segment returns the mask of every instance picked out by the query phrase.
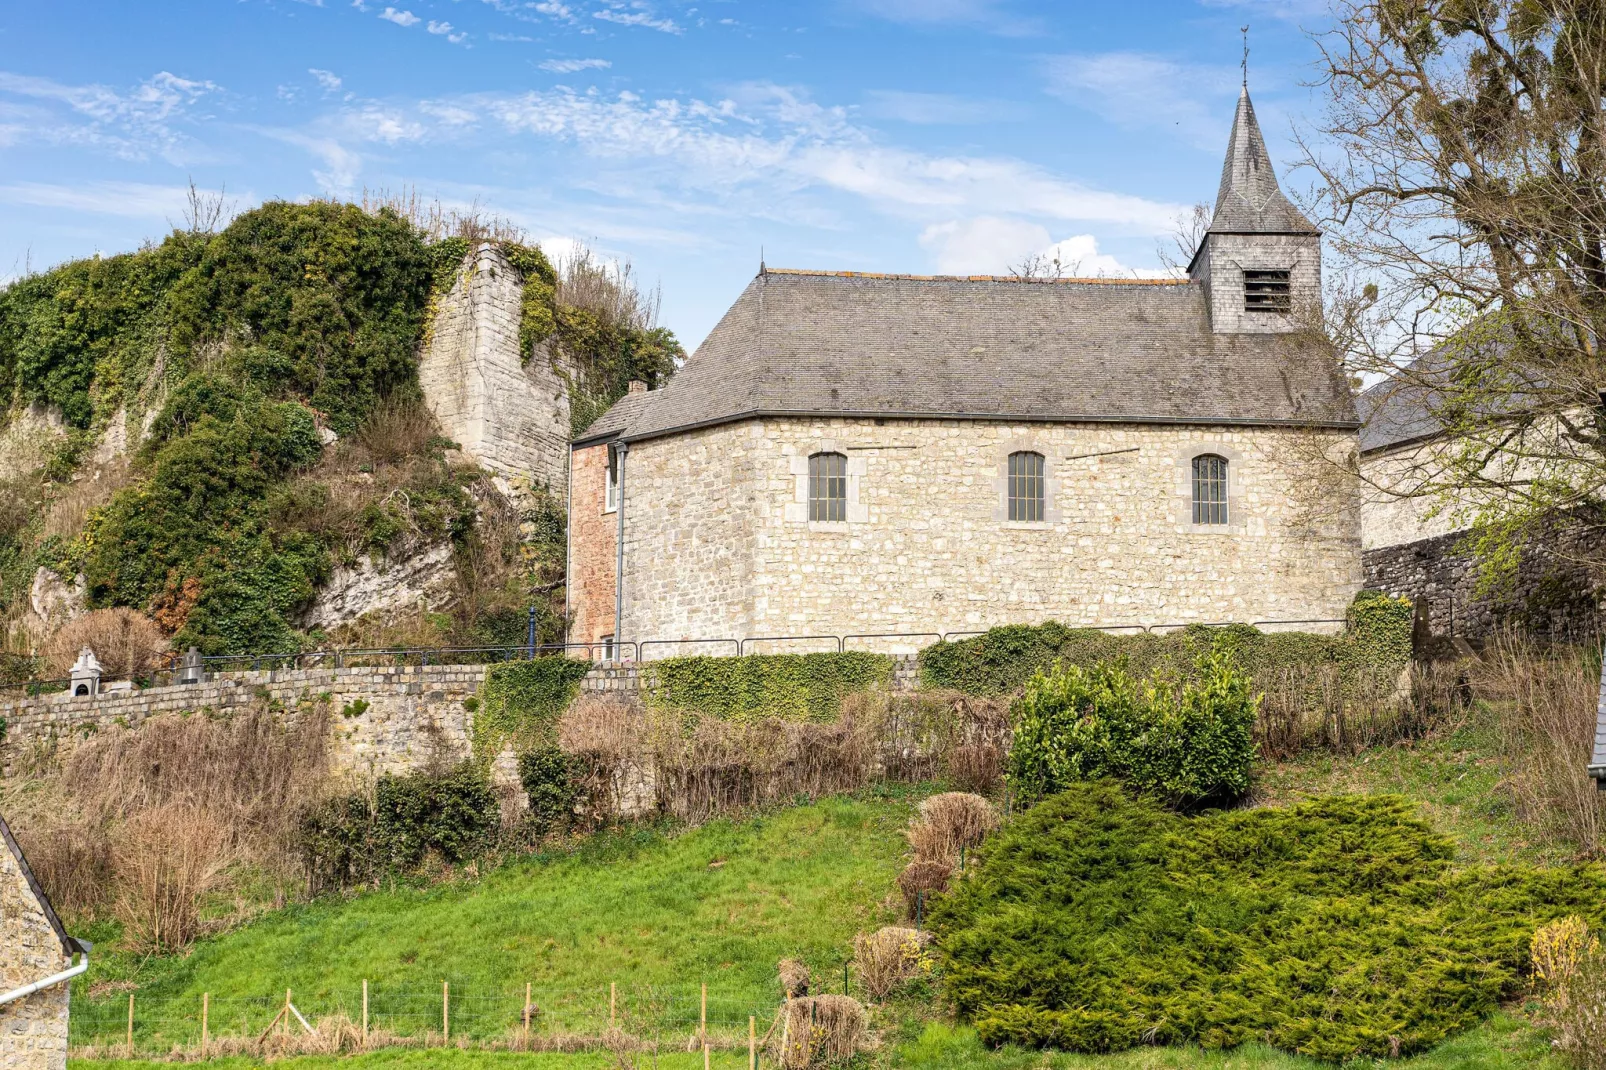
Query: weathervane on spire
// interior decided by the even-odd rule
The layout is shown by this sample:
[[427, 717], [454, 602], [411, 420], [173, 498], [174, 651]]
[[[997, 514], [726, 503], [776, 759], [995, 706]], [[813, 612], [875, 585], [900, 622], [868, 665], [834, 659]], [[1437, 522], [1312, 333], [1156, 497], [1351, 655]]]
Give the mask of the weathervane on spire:
[[1249, 52], [1249, 48], [1247, 42], [1248, 25], [1241, 26], [1241, 32], [1243, 36], [1243, 53], [1241, 66], [1243, 75], [1243, 87], [1247, 89], [1247, 63]]

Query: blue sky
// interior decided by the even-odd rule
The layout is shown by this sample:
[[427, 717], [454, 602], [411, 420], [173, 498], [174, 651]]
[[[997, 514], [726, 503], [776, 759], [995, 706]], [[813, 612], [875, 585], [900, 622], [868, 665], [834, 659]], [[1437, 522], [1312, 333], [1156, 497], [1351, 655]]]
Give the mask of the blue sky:
[[1308, 180], [1286, 173], [1293, 133], [1317, 119], [1308, 31], [1322, 28], [1320, 0], [1174, 0], [1108, 3], [995, 0], [359, 0], [145, 0], [141, 2], [9, 1], [0, 6], [0, 279], [76, 256], [133, 249], [180, 219], [186, 182], [226, 192], [241, 208], [265, 200], [403, 190], [508, 216], [557, 253], [576, 240], [631, 263], [647, 285], [661, 285], [664, 322], [695, 346], [756, 271], [761, 251], [771, 266], [924, 273], [1000, 273], [1027, 255], [1056, 250], [1083, 275], [1157, 269], [1156, 242], [1184, 206], [1213, 197], [1239, 82], [1240, 25], [1251, 25], [1250, 89], [1286, 188], [1296, 193]]

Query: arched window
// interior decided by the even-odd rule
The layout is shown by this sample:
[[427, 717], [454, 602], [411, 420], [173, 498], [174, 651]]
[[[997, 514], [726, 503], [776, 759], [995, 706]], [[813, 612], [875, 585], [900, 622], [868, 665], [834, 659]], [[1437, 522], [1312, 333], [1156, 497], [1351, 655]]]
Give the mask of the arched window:
[[1037, 452], [1022, 451], [1010, 454], [1008, 461], [1008, 519], [1012, 521], [1042, 521], [1044, 517], [1045, 479], [1045, 457]]
[[811, 455], [809, 459], [809, 521], [846, 521], [847, 490], [846, 457], [841, 453], [825, 452]]
[[1192, 488], [1193, 522], [1197, 524], [1228, 524], [1228, 461], [1222, 456], [1211, 454], [1203, 454], [1192, 458]]

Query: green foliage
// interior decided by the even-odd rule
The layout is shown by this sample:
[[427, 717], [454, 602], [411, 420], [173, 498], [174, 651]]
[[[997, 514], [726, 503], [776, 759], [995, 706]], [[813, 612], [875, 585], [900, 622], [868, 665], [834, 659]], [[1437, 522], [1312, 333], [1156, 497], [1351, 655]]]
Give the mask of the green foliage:
[[370, 707], [370, 703], [366, 700], [359, 698], [343, 705], [341, 711], [341, 716], [348, 719], [362, 716]]
[[570, 382], [571, 434], [577, 436], [627, 392], [630, 380], [641, 380], [653, 389], [669, 378], [687, 354], [671, 331], [662, 327], [643, 329], [621, 325], [601, 317], [589, 309], [557, 306], [555, 330], [563, 351], [577, 357], [581, 371], [578, 382]]
[[661, 708], [686, 711], [729, 720], [762, 720], [768, 718], [822, 722], [834, 721], [839, 715], [843, 696], [889, 682], [894, 665], [890, 657], [852, 650], [842, 653], [751, 655], [736, 657], [691, 656], [652, 661], [644, 667], [648, 700]]
[[343, 887], [364, 883], [384, 873], [402, 873], [417, 867], [430, 851], [453, 863], [471, 860], [492, 844], [500, 813], [484, 771], [468, 762], [448, 772], [437, 774], [424, 772], [378, 778], [372, 799], [365, 792], [335, 797], [309, 810], [302, 818], [300, 830], [302, 852], [316, 886]]
[[1150, 1043], [1229, 1048], [1255, 1040], [1326, 1060], [1419, 1052], [1479, 1022], [1521, 989], [1530, 936], [1537, 925], [1573, 912], [1600, 923], [1606, 874], [1598, 865], [1546, 870], [1517, 866], [1452, 868], [1453, 848], [1398, 797], [1330, 796], [1286, 809], [1261, 808], [1183, 818], [1106, 781], [1076, 786], [1021, 814], [984, 847], [978, 866], [931, 910], [949, 996], [986, 1042], [1098, 1052]]
[[1211, 650], [1229, 650], [1252, 679], [1268, 678], [1286, 666], [1332, 664], [1351, 671], [1399, 669], [1411, 656], [1411, 603], [1375, 592], [1361, 592], [1349, 610], [1347, 629], [1339, 635], [1287, 632], [1262, 632], [1246, 624], [1217, 627], [1195, 625], [1167, 634], [1126, 634], [1071, 628], [1053, 621], [1038, 626], [1016, 625], [994, 628], [983, 635], [950, 643], [939, 642], [919, 652], [921, 680], [928, 687], [952, 688], [973, 695], [1004, 695], [1023, 686], [1037, 672], [1060, 660], [1088, 668], [1124, 658], [1138, 673], [1164, 666], [1183, 674]]
[[555, 745], [557, 720], [578, 692], [580, 682], [592, 667], [592, 662], [561, 656], [544, 656], [532, 659], [499, 663], [488, 668], [479, 693], [480, 707], [474, 719], [474, 754], [482, 760], [489, 760], [509, 742], [520, 753], [536, 748]]
[[1215, 652], [1202, 658], [1193, 681], [1185, 685], [1158, 673], [1137, 680], [1119, 663], [1103, 663], [1090, 670], [1074, 664], [1056, 666], [1033, 677], [1012, 707], [1013, 732], [1009, 776], [1011, 786], [1029, 800], [1063, 790], [1075, 782], [1114, 777], [1136, 790], [1178, 804], [1227, 801], [1247, 792], [1254, 749], [1253, 731], [1258, 703], [1248, 680], [1225, 652]]
[[566, 829], [572, 821], [574, 809], [579, 797], [579, 787], [576, 781], [575, 759], [565, 753], [555, 745], [543, 745], [524, 752], [518, 759], [519, 777], [529, 802], [529, 814], [532, 824], [542, 832]]

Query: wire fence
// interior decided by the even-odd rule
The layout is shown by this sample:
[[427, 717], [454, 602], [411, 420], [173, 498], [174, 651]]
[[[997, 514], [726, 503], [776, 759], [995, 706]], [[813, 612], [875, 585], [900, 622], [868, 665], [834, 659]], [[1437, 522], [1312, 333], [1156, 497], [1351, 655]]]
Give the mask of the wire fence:
[[74, 993], [69, 1021], [71, 1047], [81, 1052], [136, 1055], [238, 1051], [269, 1047], [339, 1051], [343, 1037], [350, 1045], [476, 1045], [568, 1050], [607, 1046], [620, 1036], [672, 1048], [747, 1048], [753, 1028], [762, 1036], [778, 1013], [780, 995], [756, 990], [711, 991], [704, 985], [638, 985], [602, 984], [580, 989], [528, 983], [489, 983], [448, 979], [435, 984], [366, 982], [340, 987], [277, 990], [269, 994], [238, 996], [197, 993], [154, 997], [110, 986], [95, 995]]

